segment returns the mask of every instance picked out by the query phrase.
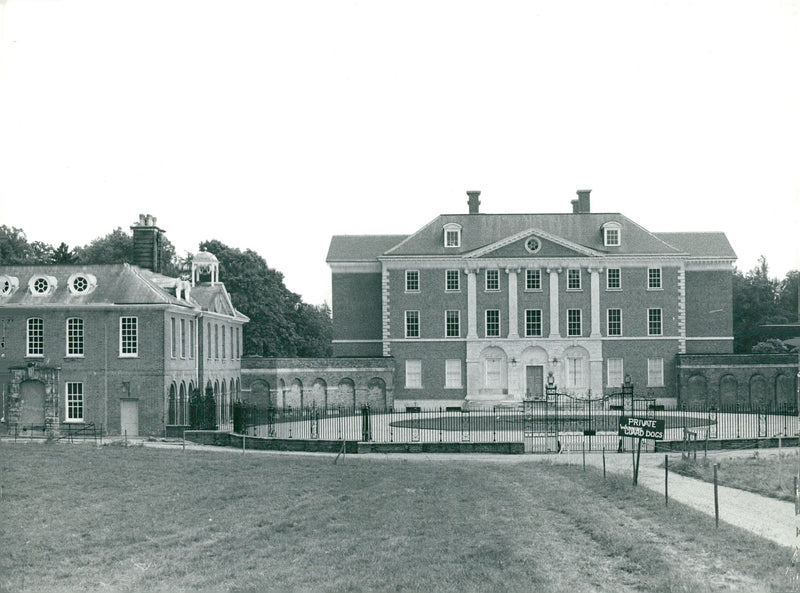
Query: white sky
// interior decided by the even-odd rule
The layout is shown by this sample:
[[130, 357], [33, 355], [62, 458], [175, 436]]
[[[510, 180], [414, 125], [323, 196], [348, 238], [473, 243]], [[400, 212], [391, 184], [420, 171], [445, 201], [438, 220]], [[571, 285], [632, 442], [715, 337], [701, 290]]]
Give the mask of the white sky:
[[592, 211], [621, 212], [650, 231], [724, 231], [739, 256], [738, 268], [747, 272], [765, 254], [774, 277], [800, 265], [800, 0], [575, 2], [421, 1], [379, 2], [232, 0], [0, 0], [0, 223], [23, 228], [30, 240], [81, 245], [120, 226], [126, 229], [143, 213], [154, 214], [180, 253], [197, 250], [199, 241], [215, 238], [233, 247], [254, 249], [285, 276], [286, 285], [310, 303], [330, 302], [330, 271], [324, 261], [332, 234], [410, 234], [441, 213], [467, 212], [466, 190], [481, 190], [481, 212], [570, 212], [576, 189], [592, 189]]

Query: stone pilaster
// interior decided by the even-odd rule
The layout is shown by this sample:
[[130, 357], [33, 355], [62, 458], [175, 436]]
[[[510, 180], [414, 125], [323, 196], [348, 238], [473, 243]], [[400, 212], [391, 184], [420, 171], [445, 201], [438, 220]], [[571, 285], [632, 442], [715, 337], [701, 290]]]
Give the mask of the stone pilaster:
[[478, 339], [477, 324], [477, 270], [465, 270], [467, 277], [467, 297], [468, 295], [467, 310], [468, 326], [467, 339]]
[[595, 338], [599, 338], [601, 334], [600, 325], [600, 282], [599, 275], [602, 270], [599, 268], [589, 268], [591, 280], [590, 284], [591, 292], [591, 330], [590, 337]]
[[519, 268], [506, 268], [506, 272], [508, 276], [508, 318], [508, 339], [519, 339], [518, 308], [518, 278]]
[[557, 338], [560, 336], [559, 319], [559, 274], [562, 268], [546, 268], [549, 275], [549, 286], [550, 300], [549, 304], [550, 310], [550, 327], [549, 338]]

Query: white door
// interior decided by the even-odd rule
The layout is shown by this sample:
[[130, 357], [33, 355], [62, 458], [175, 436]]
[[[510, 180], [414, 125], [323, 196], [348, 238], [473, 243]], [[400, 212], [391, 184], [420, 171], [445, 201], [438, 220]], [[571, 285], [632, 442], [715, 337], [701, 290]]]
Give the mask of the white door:
[[120, 416], [121, 420], [121, 433], [130, 437], [138, 436], [138, 400], [132, 399], [121, 399], [121, 406]]

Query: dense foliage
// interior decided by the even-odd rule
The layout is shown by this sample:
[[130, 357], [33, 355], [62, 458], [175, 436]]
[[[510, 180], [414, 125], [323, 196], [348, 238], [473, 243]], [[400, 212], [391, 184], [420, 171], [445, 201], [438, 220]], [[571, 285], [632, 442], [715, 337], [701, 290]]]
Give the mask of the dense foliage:
[[741, 353], [758, 352], [786, 352], [785, 346], [779, 345], [771, 339], [774, 335], [763, 325], [794, 323], [798, 323], [798, 284], [800, 284], [800, 271], [795, 270], [789, 271], [783, 281], [770, 277], [766, 259], [762, 255], [758, 265], [746, 273], [736, 270], [733, 277], [733, 327], [735, 352]]
[[[57, 247], [41, 242], [29, 242], [23, 230], [18, 228], [2, 225], [0, 229], [0, 263], [12, 265], [19, 264], [111, 264], [133, 263], [133, 235], [118, 228], [106, 235], [95, 239], [85, 246], [71, 248], [63, 242]], [[162, 273], [176, 276], [179, 264], [174, 246], [166, 237], [162, 235], [161, 254]]]
[[298, 295], [286, 289], [280, 272], [269, 267], [262, 257], [250, 249], [243, 251], [228, 246], [216, 240], [201, 242], [200, 249], [214, 254], [220, 262], [220, 279], [225, 285], [236, 308], [251, 319], [245, 328], [243, 349], [244, 353], [272, 357], [323, 357], [331, 355], [332, 324], [330, 310], [326, 304], [319, 306], [305, 304]]

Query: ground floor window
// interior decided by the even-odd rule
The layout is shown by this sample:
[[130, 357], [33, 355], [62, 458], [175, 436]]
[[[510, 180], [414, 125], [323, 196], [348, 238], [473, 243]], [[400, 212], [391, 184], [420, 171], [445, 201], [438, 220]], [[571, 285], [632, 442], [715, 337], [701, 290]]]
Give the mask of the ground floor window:
[[84, 419], [84, 402], [83, 383], [79, 382], [66, 382], [66, 422], [82, 422]]
[[619, 358], [609, 358], [607, 361], [607, 385], [610, 387], [621, 387], [623, 380], [623, 359]]
[[663, 387], [664, 383], [663, 358], [650, 358], [648, 361], [648, 387]]
[[422, 388], [421, 379], [421, 360], [407, 360], [405, 369], [406, 373], [406, 388]]
[[583, 386], [583, 359], [570, 357], [566, 359], [567, 363], [567, 388], [578, 388]]
[[446, 360], [445, 363], [446, 370], [445, 385], [446, 388], [458, 388], [462, 387], [461, 360], [454, 359], [452, 360]]

